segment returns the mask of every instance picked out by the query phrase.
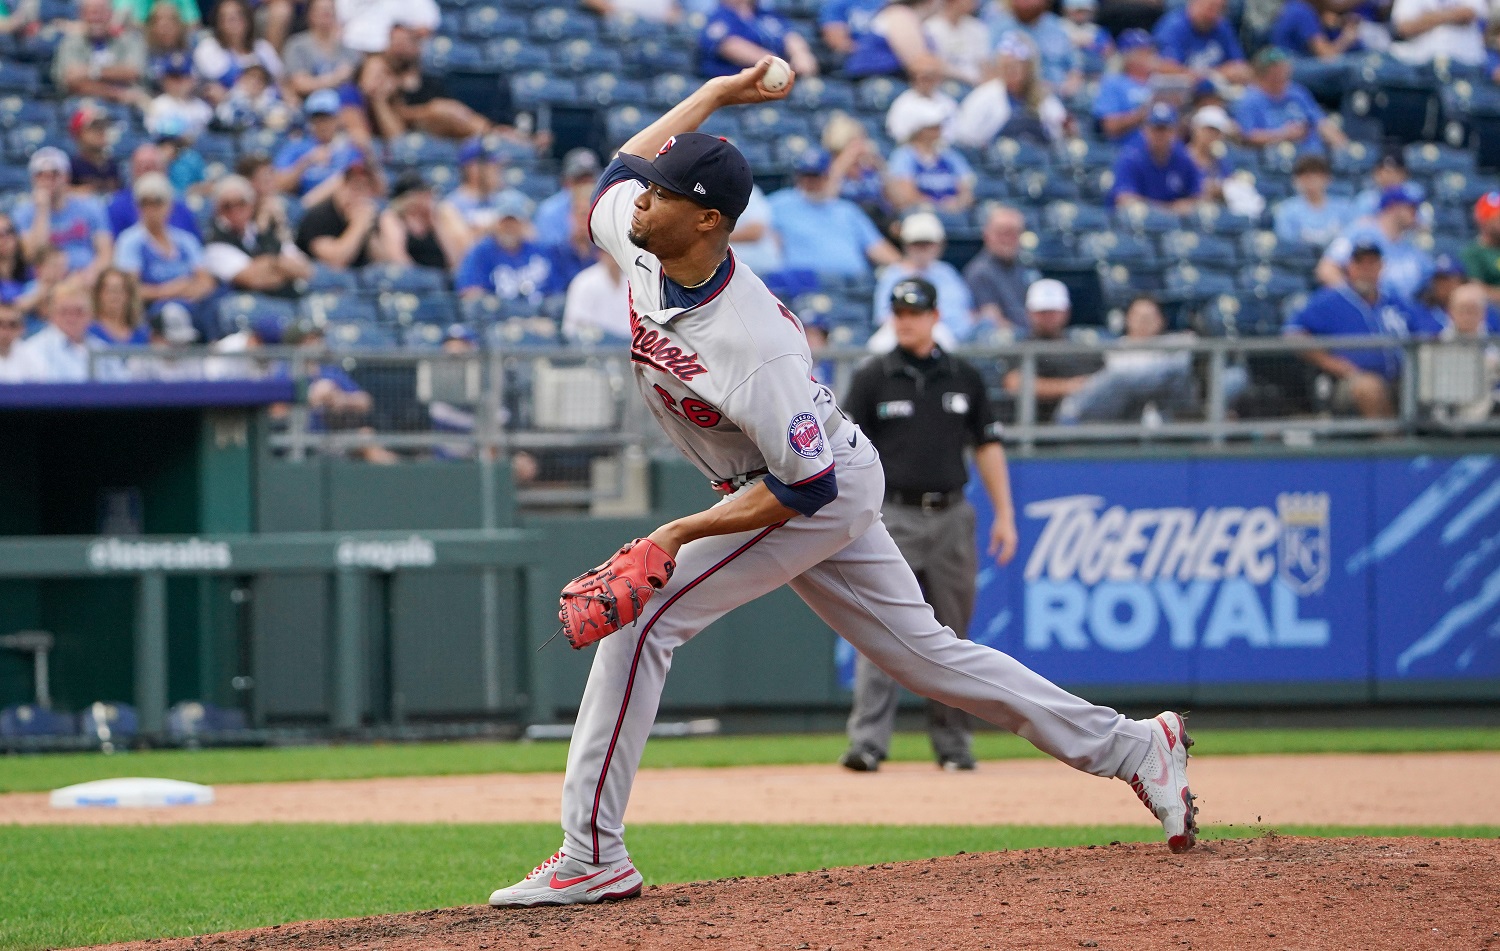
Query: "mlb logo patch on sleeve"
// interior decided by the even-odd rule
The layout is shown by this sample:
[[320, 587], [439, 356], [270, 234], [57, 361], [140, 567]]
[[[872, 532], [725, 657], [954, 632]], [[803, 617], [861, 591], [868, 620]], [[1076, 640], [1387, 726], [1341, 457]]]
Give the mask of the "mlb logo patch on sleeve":
[[823, 450], [823, 437], [816, 417], [810, 413], [802, 413], [794, 417], [789, 426], [788, 437], [791, 448], [800, 455], [807, 458], [817, 458]]

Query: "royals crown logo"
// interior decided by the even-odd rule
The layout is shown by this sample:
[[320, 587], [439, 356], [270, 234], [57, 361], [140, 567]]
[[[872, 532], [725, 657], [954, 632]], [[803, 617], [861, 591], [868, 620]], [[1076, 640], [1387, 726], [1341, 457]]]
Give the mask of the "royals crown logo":
[[1330, 547], [1330, 495], [1325, 492], [1288, 493], [1277, 495], [1277, 510], [1282, 529], [1279, 550], [1280, 557], [1279, 576], [1284, 583], [1299, 595], [1309, 595], [1321, 590], [1328, 579], [1331, 560]]

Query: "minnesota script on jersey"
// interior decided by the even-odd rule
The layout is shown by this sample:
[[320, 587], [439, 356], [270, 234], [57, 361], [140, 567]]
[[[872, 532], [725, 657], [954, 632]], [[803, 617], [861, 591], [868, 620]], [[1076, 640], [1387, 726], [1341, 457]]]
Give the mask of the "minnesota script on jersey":
[[800, 323], [765, 287], [761, 280], [729, 254], [713, 277], [700, 288], [685, 289], [668, 282], [656, 257], [632, 244], [628, 237], [635, 201], [646, 186], [617, 161], [607, 169], [590, 213], [593, 242], [613, 257], [629, 281], [632, 367], [642, 398], [676, 446], [712, 481], [765, 470], [789, 486], [819, 478], [834, 466], [828, 438], [843, 422], [831, 391], [811, 378], [813, 360]]

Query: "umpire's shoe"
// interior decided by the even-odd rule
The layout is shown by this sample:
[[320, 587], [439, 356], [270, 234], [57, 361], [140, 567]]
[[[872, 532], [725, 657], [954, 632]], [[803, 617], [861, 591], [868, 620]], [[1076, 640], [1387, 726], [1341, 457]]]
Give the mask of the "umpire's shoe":
[[527, 907], [543, 905], [563, 905], [588, 904], [632, 898], [641, 894], [643, 878], [627, 857], [617, 862], [599, 865], [586, 863], [569, 857], [559, 851], [515, 885], [497, 890], [490, 895], [489, 904], [498, 907]]
[[1194, 797], [1189, 788], [1186, 772], [1189, 748], [1194, 742], [1186, 733], [1183, 718], [1175, 712], [1164, 712], [1150, 722], [1151, 746], [1129, 782], [1138, 797], [1162, 823], [1169, 848], [1174, 853], [1184, 852], [1194, 847], [1198, 830]]

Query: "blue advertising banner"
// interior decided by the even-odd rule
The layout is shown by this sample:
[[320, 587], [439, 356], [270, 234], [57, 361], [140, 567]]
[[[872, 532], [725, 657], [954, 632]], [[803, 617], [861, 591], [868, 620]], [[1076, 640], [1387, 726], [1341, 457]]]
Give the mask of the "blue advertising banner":
[[[1400, 679], [1500, 678], [1500, 468], [1490, 456], [1406, 458], [1124, 461], [1014, 461], [1011, 468], [1020, 537], [1019, 551], [1010, 566], [997, 566], [984, 553], [992, 511], [977, 481], [967, 491], [978, 513], [979, 577], [971, 638], [1011, 654], [1049, 678], [1066, 684], [1167, 685], [1342, 683], [1354, 685]], [[852, 669], [852, 651], [840, 644], [841, 673]]]

